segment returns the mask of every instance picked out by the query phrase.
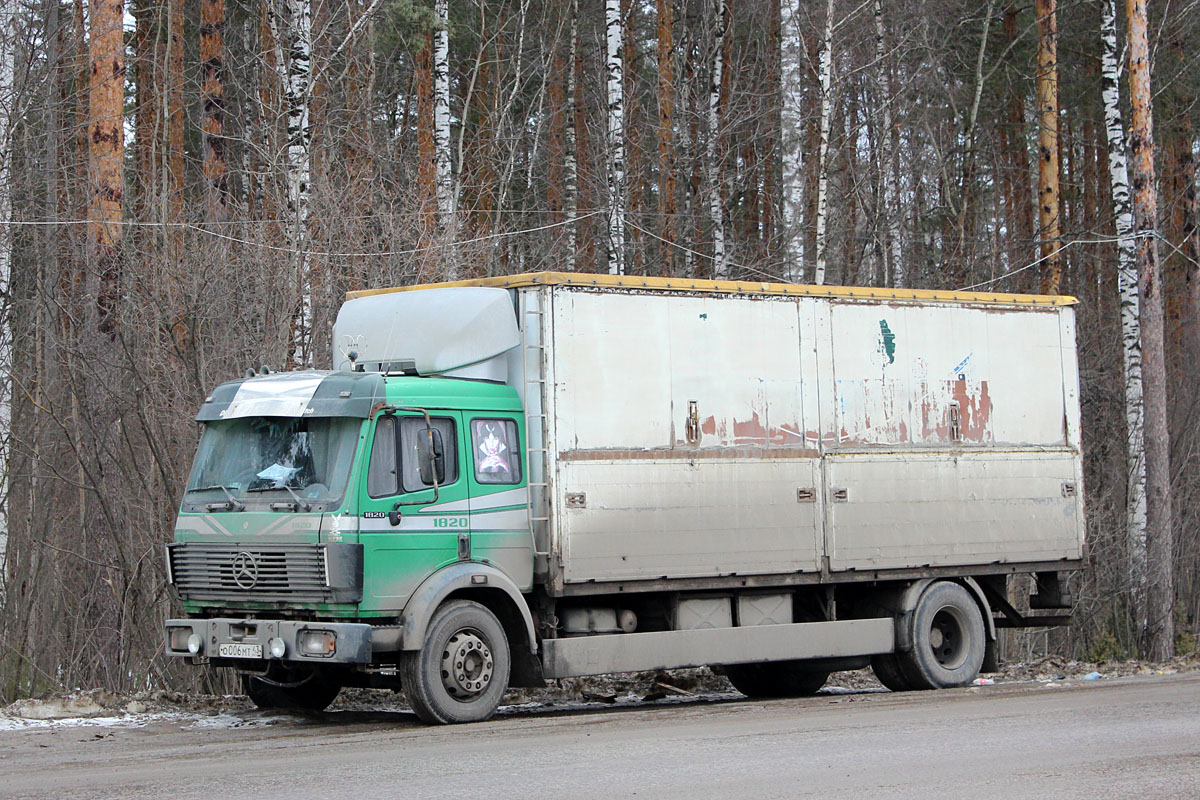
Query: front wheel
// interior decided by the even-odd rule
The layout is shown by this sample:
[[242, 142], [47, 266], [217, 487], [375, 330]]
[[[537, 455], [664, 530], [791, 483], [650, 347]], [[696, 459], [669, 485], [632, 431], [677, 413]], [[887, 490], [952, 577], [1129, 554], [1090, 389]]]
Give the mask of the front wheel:
[[815, 694], [827, 681], [829, 673], [823, 670], [804, 669], [803, 662], [784, 661], [776, 662], [725, 665], [724, 670], [734, 688], [751, 699], [807, 696]]
[[985, 626], [979, 607], [967, 589], [957, 583], [939, 582], [928, 587], [918, 601], [911, 619], [912, 650], [906, 653], [897, 653], [896, 658], [904, 677], [913, 689], [932, 689], [968, 686], [978, 675], [983, 663], [986, 644]]
[[507, 687], [510, 673], [510, 650], [503, 628], [493, 613], [481, 604], [465, 600], [453, 600], [440, 607], [429, 623], [424, 644], [420, 651], [404, 652], [401, 657], [400, 674], [403, 692], [418, 717], [428, 724], [452, 724], [486, 720], [494, 714]]
[[242, 675], [243, 689], [257, 708], [264, 709], [322, 711], [330, 705], [340, 692], [341, 684], [316, 670], [293, 670], [285, 668], [271, 668], [265, 676]]

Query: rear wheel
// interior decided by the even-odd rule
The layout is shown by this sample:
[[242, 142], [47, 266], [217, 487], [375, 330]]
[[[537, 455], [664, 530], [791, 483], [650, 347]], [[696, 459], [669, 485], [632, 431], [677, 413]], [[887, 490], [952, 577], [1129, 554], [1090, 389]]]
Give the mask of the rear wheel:
[[400, 666], [401, 684], [406, 698], [419, 718], [430, 724], [449, 724], [487, 720], [495, 712], [507, 687], [510, 673], [510, 650], [503, 628], [493, 613], [481, 604], [465, 600], [453, 600], [440, 607], [429, 623], [423, 648], [419, 651], [402, 653]]
[[957, 583], [939, 582], [928, 587], [918, 601], [911, 619], [912, 650], [895, 656], [904, 677], [914, 689], [948, 688], [968, 685], [976, 678], [983, 663], [986, 641], [984, 622], [979, 607], [967, 589]]
[[330, 705], [340, 692], [340, 683], [314, 669], [293, 669], [273, 666], [265, 676], [242, 675], [243, 689], [256, 707], [263, 709], [297, 710], [306, 711], [322, 711]]
[[797, 697], [815, 694], [827, 681], [829, 673], [823, 670], [805, 669], [802, 661], [775, 662], [725, 665], [724, 671], [736, 690], [751, 698]]

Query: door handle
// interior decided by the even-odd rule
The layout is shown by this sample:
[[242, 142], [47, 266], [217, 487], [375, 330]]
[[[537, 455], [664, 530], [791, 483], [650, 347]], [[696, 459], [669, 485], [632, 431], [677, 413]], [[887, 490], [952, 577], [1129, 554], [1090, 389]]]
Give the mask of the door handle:
[[391, 526], [396, 527], [400, 525], [402, 516], [401, 507], [401, 503], [397, 502], [394, 506], [393, 509], [388, 512], [388, 519]]

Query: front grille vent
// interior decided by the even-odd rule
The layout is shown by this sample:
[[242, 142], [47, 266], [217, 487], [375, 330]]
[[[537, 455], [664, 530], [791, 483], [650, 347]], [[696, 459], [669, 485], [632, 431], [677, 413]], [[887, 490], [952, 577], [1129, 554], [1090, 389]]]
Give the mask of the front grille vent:
[[327, 577], [327, 559], [324, 545], [290, 544], [246, 546], [192, 542], [169, 545], [171, 574], [181, 599], [196, 601], [221, 600], [320, 602], [332, 599]]

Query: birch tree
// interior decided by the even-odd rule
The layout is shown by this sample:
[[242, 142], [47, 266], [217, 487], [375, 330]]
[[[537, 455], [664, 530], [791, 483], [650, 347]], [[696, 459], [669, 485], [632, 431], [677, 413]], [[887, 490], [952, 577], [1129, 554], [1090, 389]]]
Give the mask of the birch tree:
[[[312, 355], [310, 347], [312, 322], [313, 292], [311, 269], [307, 240], [311, 173], [311, 93], [313, 72], [312, 33], [312, 10], [309, 0], [286, 0], [286, 15], [279, 15], [276, 4], [280, 0], [271, 0], [272, 37], [276, 47], [275, 61], [279, 79], [284, 88], [287, 123], [286, 167], [288, 210], [286, 226], [297, 298], [292, 322], [290, 364], [295, 367], [311, 366]], [[285, 46], [286, 52], [278, 51]]]
[[0, 573], [4, 571], [8, 528], [8, 477], [12, 412], [12, 308], [11, 295], [12, 241], [10, 225], [13, 216], [11, 179], [12, 135], [15, 101], [15, 69], [17, 26], [17, 8], [14, 2], [0, 4]]
[[606, 257], [609, 274], [625, 274], [624, 257], [625, 166], [622, 42], [623, 32], [619, 0], [605, 0], [607, 117], [607, 139], [608, 229]]
[[1171, 657], [1174, 650], [1173, 530], [1170, 485], [1166, 371], [1164, 355], [1164, 316], [1161, 266], [1158, 253], [1158, 219], [1154, 156], [1154, 134], [1146, 0], [1126, 0], [1131, 111], [1132, 180], [1134, 216], [1138, 229], [1137, 240], [1144, 395], [1144, 435], [1147, 485], [1146, 570], [1146, 634], [1147, 656], [1158, 661]]
[[786, 235], [784, 276], [792, 282], [803, 279], [805, 198], [804, 194], [805, 170], [803, 155], [805, 126], [803, 117], [804, 103], [803, 78], [806, 68], [800, 0], [781, 0], [781, 132], [782, 204]]
[[450, 239], [454, 234], [454, 211], [453, 206], [454, 190], [451, 157], [449, 53], [449, 27], [448, 0], [436, 0], [435, 7], [437, 26], [433, 35], [432, 64], [433, 79], [434, 143], [436, 170], [436, 193], [439, 223], [442, 234]]
[[815, 226], [814, 283], [820, 285], [825, 283], [827, 240], [828, 188], [829, 177], [827, 161], [832, 110], [831, 82], [833, 58], [833, 24], [834, 0], [827, 0], [825, 21], [819, 67], [820, 93], [820, 115], [817, 166], [817, 193]]
[[708, 137], [706, 145], [706, 166], [709, 197], [709, 215], [711, 219], [713, 247], [713, 276], [719, 280], [729, 278], [729, 269], [725, 239], [723, 189], [721, 179], [720, 126], [722, 85], [724, 64], [723, 59], [724, 42], [727, 35], [727, 17], [725, 0], [715, 0], [713, 7], [713, 26], [714, 30], [708, 98]]
[[1117, 238], [1117, 277], [1124, 370], [1124, 402], [1126, 426], [1126, 455], [1127, 471], [1125, 507], [1125, 527], [1135, 618], [1140, 629], [1145, 624], [1146, 516], [1146, 467], [1144, 457], [1143, 396], [1137, 264], [1130, 199], [1125, 136], [1119, 92], [1120, 75], [1115, 0], [1100, 0], [1101, 20], [1100, 24], [1102, 88], [1111, 193]]
[[898, 134], [893, 125], [892, 107], [896, 100], [891, 74], [885, 55], [885, 29], [882, 10], [882, 0], [874, 0], [875, 44], [877, 87], [882, 116], [882, 129], [879, 136], [879, 179], [878, 196], [881, 202], [882, 214], [886, 222], [886, 230], [884, 274], [890, 276], [894, 287], [903, 288], [905, 284], [904, 266], [901, 257], [900, 228], [901, 210], [898, 203], [898, 185], [900, 180]]
[[576, 265], [578, 197], [577, 152], [576, 132], [577, 100], [578, 24], [578, 0], [571, 0], [567, 12], [570, 18], [569, 49], [566, 68], [564, 143], [563, 181], [564, 185], [564, 218], [566, 233], [566, 269], [574, 272]]
[[1060, 208], [1058, 119], [1059, 115], [1058, 94], [1057, 45], [1058, 34], [1055, 0], [1035, 0], [1035, 8], [1039, 29], [1037, 93], [1039, 128], [1039, 179], [1038, 200], [1041, 247], [1041, 256], [1044, 260], [1042, 290], [1044, 294], [1058, 295], [1062, 272], [1060, 250]]

